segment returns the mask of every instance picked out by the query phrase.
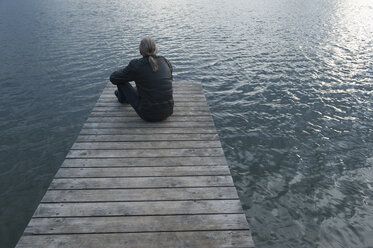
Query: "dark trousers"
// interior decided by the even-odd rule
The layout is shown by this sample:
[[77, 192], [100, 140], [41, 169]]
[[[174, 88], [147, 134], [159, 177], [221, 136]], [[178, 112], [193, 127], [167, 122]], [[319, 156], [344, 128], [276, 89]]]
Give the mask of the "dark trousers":
[[[127, 102], [131, 105], [138, 115], [141, 118], [146, 121], [150, 122], [154, 122], [161, 121], [165, 119], [172, 114], [172, 108], [165, 111], [161, 110], [162, 111], [153, 110], [152, 117], [148, 117], [145, 113], [141, 113], [140, 108], [140, 98], [137, 91], [136, 87], [134, 87], [128, 82], [126, 83], [122, 83], [117, 85], [118, 91], [118, 98], [119, 102]], [[172, 101], [172, 105], [173, 107], [173, 103]]]
[[118, 99], [120, 102], [124, 102], [127, 101], [133, 108], [140, 117], [141, 117], [141, 114], [139, 112], [140, 98], [137, 91], [136, 87], [134, 87], [128, 82], [126, 83], [122, 83], [117, 85], [118, 90], [119, 94]]

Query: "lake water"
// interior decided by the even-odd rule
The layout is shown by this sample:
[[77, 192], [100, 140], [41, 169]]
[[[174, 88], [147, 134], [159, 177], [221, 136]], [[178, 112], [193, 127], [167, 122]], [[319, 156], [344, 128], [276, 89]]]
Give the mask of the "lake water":
[[140, 1], [118, 0], [0, 0], [0, 248], [14, 247], [39, 202], [107, 82], [112, 71], [124, 66], [132, 59], [138, 57], [138, 44], [141, 38], [147, 35], [154, 37], [158, 44], [160, 53], [168, 58], [173, 65], [175, 82], [194, 81], [202, 83], [250, 226], [257, 247], [373, 247], [373, 2], [369, 0], [191, 0], [148, 0]]

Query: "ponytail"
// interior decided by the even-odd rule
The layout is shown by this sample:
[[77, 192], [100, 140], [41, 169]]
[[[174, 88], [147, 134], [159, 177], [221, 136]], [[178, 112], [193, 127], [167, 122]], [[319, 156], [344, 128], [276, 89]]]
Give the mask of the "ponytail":
[[158, 65], [157, 61], [153, 56], [149, 56], [148, 59], [151, 67], [154, 73], [155, 72], [158, 70]]
[[146, 37], [141, 40], [139, 48], [140, 52], [143, 56], [149, 56], [148, 59], [150, 65], [154, 73], [155, 72], [158, 70], [158, 65], [157, 60], [152, 56], [156, 55], [157, 51], [156, 43], [155, 42], [152, 38], [148, 37]]

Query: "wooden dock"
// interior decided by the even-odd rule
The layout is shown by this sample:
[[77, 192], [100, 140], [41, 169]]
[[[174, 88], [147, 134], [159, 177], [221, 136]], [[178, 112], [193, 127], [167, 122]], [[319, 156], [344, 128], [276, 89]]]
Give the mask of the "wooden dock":
[[174, 115], [164, 122], [158, 123], [148, 123], [141, 120], [129, 105], [119, 104], [113, 94], [114, 85], [107, 85], [75, 142], [52, 182], [29, 223], [16, 247], [21, 248], [112, 248], [127, 247], [140, 248], [191, 247], [195, 248], [222, 247], [254, 247], [250, 231], [237, 194], [201, 85], [194, 83], [174, 83], [174, 98], [175, 102]]

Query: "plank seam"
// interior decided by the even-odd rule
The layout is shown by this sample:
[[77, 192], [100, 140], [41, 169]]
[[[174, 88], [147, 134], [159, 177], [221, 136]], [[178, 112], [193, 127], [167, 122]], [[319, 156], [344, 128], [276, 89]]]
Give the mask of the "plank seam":
[[[156, 157], [157, 156], [149, 157], [101, 157], [85, 156], [87, 157], [81, 156], [78, 157], [76, 156], [72, 157], [68, 157], [66, 158], [73, 159], [71, 158], [78, 159], [126, 159], [126, 158], [130, 159], [137, 158], [141, 159], [146, 158], [152, 159], [159, 158], [180, 158], [183, 156], [178, 156]], [[203, 158], [208, 157], [213, 157], [215, 156], [204, 156], [196, 155], [194, 156], [189, 156], [190, 158], [203, 157]], [[221, 156], [217, 156], [215, 157], [220, 157]]]
[[212, 141], [219, 141], [218, 139], [214, 140], [215, 139], [211, 139], [209, 140], [127, 140], [129, 141], [125, 140], [102, 140], [104, 141], [98, 140], [92, 141], [88, 141], [82, 140], [74, 142], [77, 143], [97, 143], [109, 143], [113, 142], [117, 143], [121, 142], [122, 143], [128, 143], [145, 142], [163, 142], [184, 141], [207, 141], [205, 142]]
[[[132, 200], [126, 201], [122, 200], [114, 201], [116, 200], [106, 201], [63, 201], [59, 202], [53, 201], [42, 201], [39, 203], [44, 204], [55, 204], [74, 203], [127, 203], [136, 202], [134, 203], [142, 202], [146, 203], [147, 202], [170, 202], [181, 201], [179, 202], [186, 201], [196, 202], [201, 201], [217, 201], [236, 200], [240, 200], [239, 197], [235, 197], [237, 198], [198, 198], [196, 199], [192, 198], [180, 199], [154, 200]], [[47, 190], [50, 191], [54, 191], [52, 190]]]
[[[189, 146], [191, 147], [175, 148], [170, 147], [162, 148], [135, 148], [137, 147], [133, 148], [88, 148], [90, 147], [86, 148], [82, 149], [83, 148], [72, 148], [69, 150], [75, 150], [73, 151], [82, 150], [88, 150], [92, 151], [99, 150], [113, 150], [117, 151], [118, 150], [122, 151], [133, 150], [138, 150], [142, 149], [147, 150], [170, 150], [187, 149], [195, 149], [193, 150], [200, 149], [204, 149], [202, 148], [196, 148]], [[222, 148], [218, 146], [213, 146], [211, 147], [203, 147], [208, 149], [210, 148], [212, 149], [215, 148]]]
[[102, 188], [53, 188], [49, 189], [48, 187], [48, 191], [55, 190], [53, 191], [62, 190], [103, 190], [124, 189], [122, 190], [126, 189], [130, 190], [131, 189], [174, 189], [172, 188], [182, 189], [187, 188], [185, 189], [200, 188], [235, 188], [235, 186], [233, 185], [220, 185], [218, 186], [179, 186], [159, 187], [137, 187], [133, 188], [129, 187], [123, 188], [125, 187], [106, 188], [108, 187]]
[[[194, 158], [194, 156], [177, 156], [177, 158]], [[100, 159], [104, 160], [108, 158], [100, 157], [98, 158], [82, 158], [85, 159]], [[83, 159], [81, 158], [68, 157], [64, 160], [69, 159], [67, 160], [78, 159]], [[217, 158], [217, 157], [221, 158], [225, 158], [225, 156], [203, 156], [206, 157], [212, 157]], [[155, 157], [158, 158], [169, 158], [167, 157]], [[116, 159], [118, 158], [113, 158], [109, 157], [109, 159]], [[147, 158], [152, 158], [150, 157], [144, 157]], [[127, 158], [126, 156], [125, 158]], [[135, 158], [137, 158], [136, 156]], [[171, 158], [173, 158], [172, 156]]]
[[181, 167], [179, 168], [190, 167], [216, 167], [214, 166], [226, 167], [226, 164], [215, 164], [213, 165], [174, 165], [176, 166], [171, 165], [163, 166], [165, 165], [145, 166], [136, 166], [132, 165], [128, 166], [111, 166], [113, 165], [107, 166], [78, 166], [74, 167], [68, 166], [62, 166], [59, 168], [82, 168], [80, 169], [89, 168], [109, 168], [107, 169], [116, 168], [164, 168], [174, 168]]
[[230, 212], [225, 212], [205, 213], [201, 212], [199, 213], [194, 213], [188, 214], [184, 213], [174, 214], [142, 214], [144, 215], [138, 214], [117, 215], [95, 215], [83, 216], [85, 215], [79, 216], [61, 216], [41, 217], [33, 217], [30, 219], [62, 219], [66, 218], [73, 219], [81, 218], [83, 219], [95, 217], [93, 218], [101, 218], [122, 217], [154, 217], [183, 216], [191, 216], [206, 215], [210, 216], [217, 215], [230, 215], [243, 214], [243, 212], [236, 212], [228, 213]]
[[29, 233], [25, 232], [23, 236], [34, 236], [53, 235], [69, 235], [76, 234], [74, 235], [93, 234], [108, 234], [131, 233], [172, 233], [181, 232], [179, 233], [186, 232], [199, 232], [204, 231], [208, 232], [223, 231], [249, 231], [252, 229], [246, 228], [238, 228], [236, 229], [193, 229], [187, 230], [167, 231], [141, 231], [135, 232], [137, 231], [119, 232], [121, 231], [115, 232], [91, 232], [83, 233], [85, 232], [79, 233], [67, 233], [69, 232], [63, 233]]
[[[106, 129], [117, 130], [130, 129], [147, 128], [151, 129], [156, 128], [168, 129], [169, 128], [179, 128], [181, 129], [186, 127], [164, 127], [158, 126], [160, 127], [144, 126], [127, 126], [112, 128], [114, 127], [87, 127], [87, 126], [82, 129], [82, 130], [97, 129]], [[197, 128], [202, 128], [211, 127], [213, 126], [188, 126], [192, 128], [194, 127]]]
[[[96, 136], [100, 135], [117, 136], [129, 136], [133, 135], [140, 136], [149, 136], [149, 134], [129, 134], [131, 133], [123, 134], [100, 134], [94, 133], [90, 134], [84, 133], [83, 134], [79, 134], [79, 136]], [[187, 133], [181, 132], [183, 133], [153, 133], [151, 134], [162, 135], [170, 135], [187, 134], [185, 135], [194, 134], [194, 135], [201, 134], [203, 135], [208, 134], [214, 135], [218, 134], [213, 132], [197, 133]], [[90, 130], [88, 129], [81, 129], [84, 130]], [[95, 130], [100, 130], [100, 128], [99, 128]], [[114, 128], [113, 132], [115, 130]], [[180, 129], [182, 130], [181, 127]]]
[[130, 178], [160, 178], [160, 177], [164, 178], [191, 177], [196, 177], [215, 176], [231, 176], [231, 174], [205, 174], [199, 175], [189, 174], [191, 175], [185, 174], [187, 175], [180, 175], [162, 176], [153, 176], [155, 175], [147, 176], [113, 176], [97, 177], [99, 176], [93, 177], [76, 176], [68, 177], [57, 177], [56, 175], [55, 179], [75, 179], [73, 178], [80, 179], [94, 179], [101, 178], [99, 179], [110, 178], [123, 178], [121, 179]]

